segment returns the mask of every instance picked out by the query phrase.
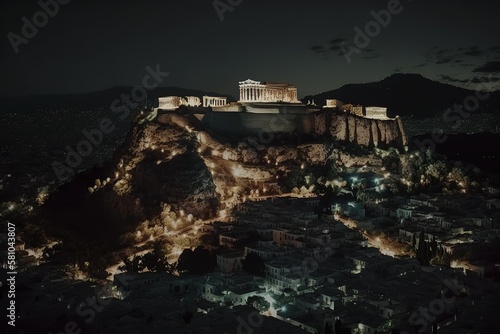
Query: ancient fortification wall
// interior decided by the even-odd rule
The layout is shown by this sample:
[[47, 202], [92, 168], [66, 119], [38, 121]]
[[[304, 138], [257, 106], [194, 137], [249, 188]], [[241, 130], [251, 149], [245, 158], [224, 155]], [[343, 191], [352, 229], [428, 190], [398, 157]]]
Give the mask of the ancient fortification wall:
[[203, 119], [204, 123], [215, 130], [232, 134], [245, 136], [266, 133], [294, 133], [319, 136], [325, 136], [369, 147], [376, 146], [380, 147], [389, 146], [401, 147], [407, 144], [407, 137], [400, 118], [383, 120], [377, 119], [371, 119], [343, 112], [328, 110], [323, 110], [315, 113], [302, 115], [296, 114], [259, 114], [244, 112], [208, 112]]

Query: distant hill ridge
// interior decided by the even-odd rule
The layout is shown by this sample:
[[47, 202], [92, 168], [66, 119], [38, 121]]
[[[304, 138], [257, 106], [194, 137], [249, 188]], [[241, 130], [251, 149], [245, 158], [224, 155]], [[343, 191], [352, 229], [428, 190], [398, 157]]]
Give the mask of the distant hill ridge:
[[[359, 104], [366, 106], [387, 106], [390, 118], [397, 115], [404, 116], [413, 115], [418, 118], [431, 117], [441, 113], [455, 104], [463, 105], [465, 98], [475, 95], [475, 91], [453, 86], [449, 84], [445, 84], [426, 78], [419, 74], [408, 74], [398, 73], [385, 78], [381, 81], [358, 84], [347, 84], [339, 88], [318, 94], [304, 97], [303, 102], [314, 99], [317, 105], [324, 105], [327, 99], [336, 98], [346, 103]], [[480, 108], [475, 112], [498, 112], [500, 108], [500, 91], [490, 93], [488, 98], [480, 103]]]

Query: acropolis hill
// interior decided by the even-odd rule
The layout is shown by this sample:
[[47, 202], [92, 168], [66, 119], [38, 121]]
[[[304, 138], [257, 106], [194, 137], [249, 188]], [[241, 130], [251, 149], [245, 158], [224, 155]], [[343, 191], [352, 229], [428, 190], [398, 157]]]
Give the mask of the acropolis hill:
[[[150, 112], [143, 112], [137, 115], [123, 144], [114, 153], [113, 159], [100, 168], [89, 170], [62, 188], [49, 199], [41, 212], [48, 215], [40, 219], [54, 228], [64, 226], [68, 240], [90, 242], [103, 241], [108, 251], [124, 246], [127, 242], [139, 238], [137, 232], [150, 225], [161, 222], [170, 210], [180, 216], [196, 219], [210, 219], [214, 217], [223, 217], [236, 206], [245, 201], [297, 191], [308, 196], [333, 186], [342, 187], [346, 181], [335, 178], [337, 173], [348, 173], [351, 169], [366, 168], [379, 175], [385, 175], [384, 159], [390, 152], [387, 148], [397, 147], [401, 153], [399, 157], [403, 170], [410, 159], [403, 149], [407, 140], [400, 118], [389, 119], [385, 115], [384, 108], [375, 108], [345, 105], [337, 100], [328, 101], [323, 109], [312, 102], [304, 104], [297, 100], [295, 88], [289, 85], [267, 85], [259, 93], [243, 91], [238, 102], [227, 103], [225, 97], [203, 96], [170, 97], [160, 98], [160, 107]], [[90, 232], [89, 223], [107, 230], [98, 236]], [[110, 241], [109, 235], [121, 236]], [[69, 206], [73, 208], [69, 213], [63, 209]], [[360, 150], [357, 144], [365, 148]]]
[[158, 110], [175, 110], [182, 106], [193, 112], [198, 108], [204, 114], [202, 121], [206, 126], [222, 134], [242, 136], [260, 136], [278, 133], [291, 135], [324, 136], [369, 147], [403, 147], [408, 141], [403, 125], [399, 117], [387, 118], [387, 108], [346, 104], [338, 100], [330, 99], [323, 108], [315, 105], [313, 101], [305, 104], [297, 100], [297, 90], [294, 86], [287, 84], [263, 83], [249, 79], [239, 83], [240, 93], [239, 101], [228, 103], [226, 98], [220, 97], [203, 96], [203, 105], [199, 97], [188, 96], [184, 98], [173, 96], [160, 98]]

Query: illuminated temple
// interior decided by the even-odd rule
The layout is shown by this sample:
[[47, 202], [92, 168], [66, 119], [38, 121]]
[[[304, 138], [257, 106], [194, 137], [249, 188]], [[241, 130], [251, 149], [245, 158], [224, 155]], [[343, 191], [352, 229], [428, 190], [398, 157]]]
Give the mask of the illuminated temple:
[[270, 103], [274, 102], [277, 103], [281, 102], [290, 103], [301, 103], [297, 97], [297, 89], [295, 86], [287, 84], [263, 83], [249, 79], [239, 82], [240, 97], [239, 102], [259, 102]]
[[211, 128], [219, 131], [241, 135], [251, 135], [274, 132], [288, 133], [301, 132], [308, 132], [312, 127], [312, 119], [306, 117], [321, 109], [315, 106], [307, 105], [298, 100], [297, 88], [293, 85], [281, 83], [266, 83], [249, 79], [239, 82], [239, 101], [211, 107], [205, 111], [203, 122]]

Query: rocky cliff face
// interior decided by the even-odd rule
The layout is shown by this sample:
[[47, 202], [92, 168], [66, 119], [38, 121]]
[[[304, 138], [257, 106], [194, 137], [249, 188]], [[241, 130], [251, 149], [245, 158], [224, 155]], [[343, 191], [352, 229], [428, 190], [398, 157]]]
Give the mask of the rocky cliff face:
[[118, 247], [120, 236], [134, 231], [143, 223], [158, 224], [163, 221], [162, 214], [166, 205], [179, 217], [188, 215], [194, 219], [203, 219], [215, 216], [219, 206], [219, 197], [209, 169], [197, 150], [195, 135], [186, 129], [167, 122], [155, 122], [134, 123], [123, 145], [116, 151], [114, 159], [101, 168], [94, 169], [77, 176], [74, 180], [57, 190], [39, 211], [34, 219], [46, 224], [48, 233], [71, 243], [81, 242], [88, 243], [95, 242], [108, 248]]
[[314, 115], [315, 135], [330, 136], [338, 140], [354, 143], [368, 147], [385, 147], [392, 146], [401, 147], [407, 144], [407, 137], [402, 123], [400, 118], [384, 120], [371, 119], [358, 116], [343, 112], [331, 111], [322, 110]]
[[127, 198], [132, 201], [134, 206], [139, 205], [144, 218], [151, 219], [161, 211], [162, 203], [168, 203], [177, 213], [181, 210], [198, 218], [206, 218], [214, 215], [219, 203], [212, 177], [209, 170], [198, 153], [195, 144], [194, 134], [166, 122], [156, 122], [143, 125], [138, 125], [133, 128], [132, 134], [125, 144], [125, 150], [116, 163], [115, 180], [113, 186], [102, 189], [106, 194], [105, 199], [111, 202], [121, 201]]
[[401, 147], [407, 145], [407, 137], [400, 118], [383, 120], [371, 119], [339, 111], [329, 110], [322, 110], [312, 114], [302, 113], [289, 114], [284, 111], [278, 114], [239, 112], [210, 112], [203, 118], [203, 122], [210, 128], [218, 132], [232, 135], [236, 138], [244, 136], [259, 136], [263, 134], [286, 134], [291, 137], [300, 134], [310, 137], [321, 136], [333, 137], [338, 140], [357, 144], [367, 147], [376, 147], [385, 148], [390, 146]]
[[[66, 187], [61, 188], [49, 201], [44, 219], [54, 226], [61, 226], [63, 234], [71, 230], [77, 238], [96, 240], [95, 230], [99, 230], [98, 238], [105, 240], [120, 235], [138, 232], [142, 225], [161, 227], [165, 220], [165, 206], [169, 206], [169, 212], [177, 217], [190, 215], [191, 219], [203, 219], [221, 216], [249, 197], [281, 193], [280, 182], [304, 166], [325, 166], [329, 161], [338, 166], [381, 166], [380, 158], [373, 155], [355, 156], [344, 151], [329, 141], [310, 139], [308, 143], [282, 144], [263, 143], [256, 137], [241, 138], [236, 141], [229, 141], [217, 135], [208, 133], [198, 119], [189, 115], [161, 114], [154, 118], [144, 117], [135, 121], [122, 147], [116, 151], [113, 160], [104, 167], [80, 176]], [[309, 129], [314, 130], [313, 135], [331, 137], [365, 146], [402, 146], [407, 142], [400, 120], [372, 120], [343, 113], [321, 112], [309, 117]]]

